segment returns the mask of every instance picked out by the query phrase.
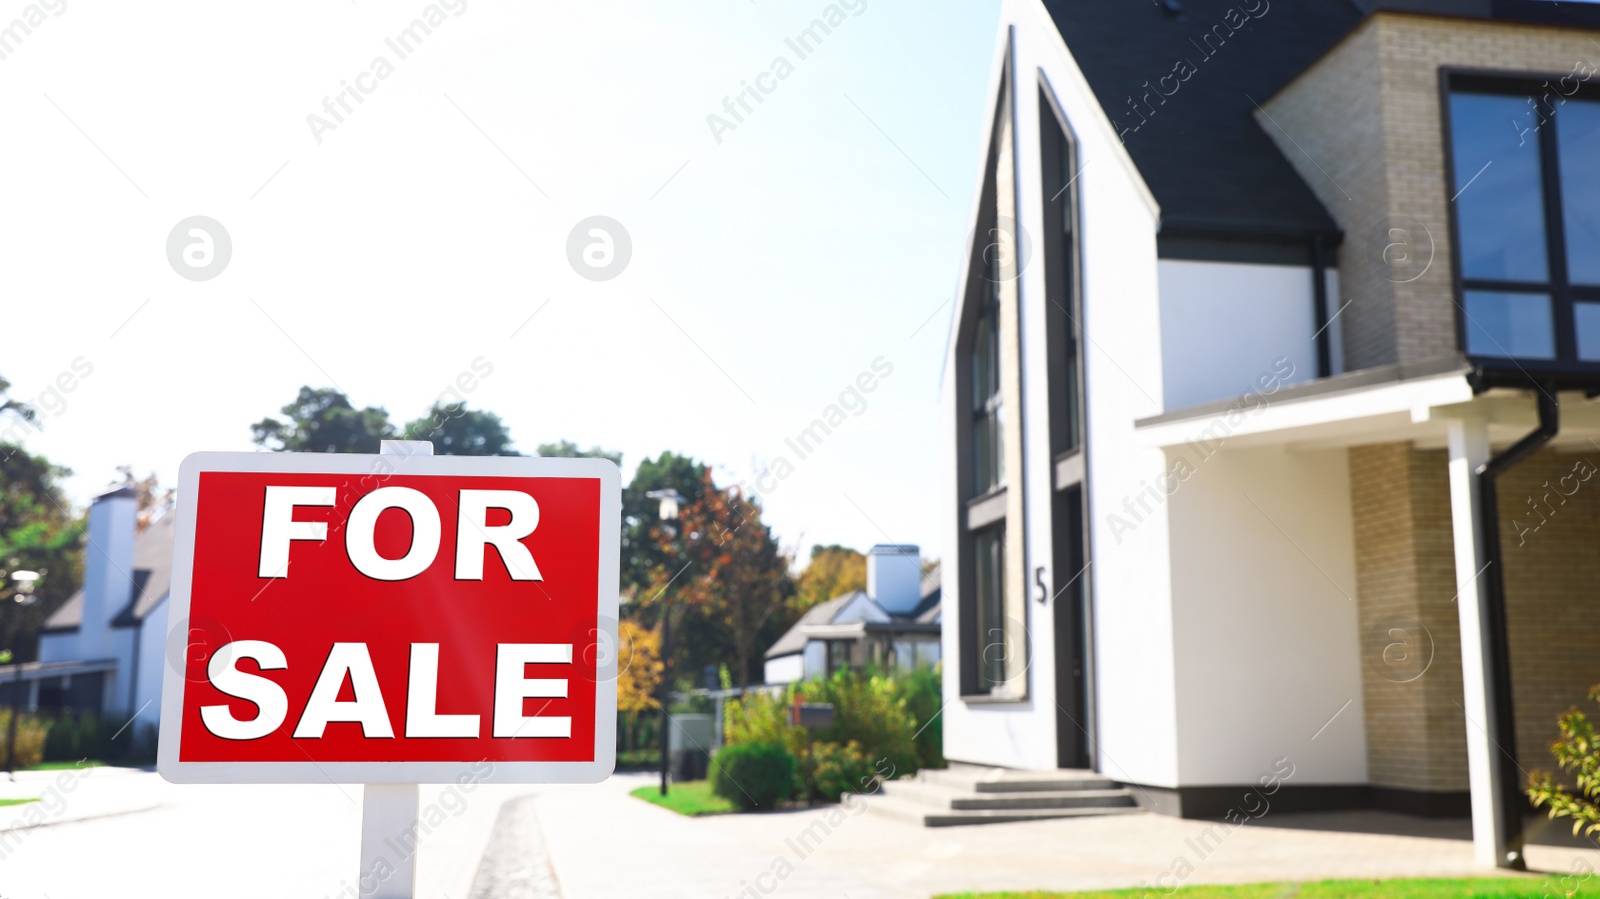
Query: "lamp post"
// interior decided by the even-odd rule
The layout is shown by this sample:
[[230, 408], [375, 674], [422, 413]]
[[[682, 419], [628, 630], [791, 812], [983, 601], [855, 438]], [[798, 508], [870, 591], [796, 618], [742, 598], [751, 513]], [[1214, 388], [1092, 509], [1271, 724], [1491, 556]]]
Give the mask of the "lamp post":
[[[14, 780], [16, 754], [15, 747], [17, 736], [22, 679], [22, 663], [15, 659], [14, 653], [9, 649], [0, 652], [0, 662], [11, 662], [14, 667], [10, 699], [10, 712], [7, 729], [6, 771], [9, 778]], [[17, 604], [25, 606], [32, 604], [38, 600], [32, 593], [41, 573], [29, 570], [16, 570], [11, 573], [11, 579], [16, 585], [13, 599]]]
[[[668, 796], [670, 755], [669, 744], [670, 658], [671, 600], [664, 595], [662, 617], [661, 664], [661, 678], [658, 688], [660, 759], [660, 795]], [[662, 522], [677, 522], [680, 508], [687, 500], [673, 488], [648, 491], [647, 497], [659, 501], [659, 517]]]

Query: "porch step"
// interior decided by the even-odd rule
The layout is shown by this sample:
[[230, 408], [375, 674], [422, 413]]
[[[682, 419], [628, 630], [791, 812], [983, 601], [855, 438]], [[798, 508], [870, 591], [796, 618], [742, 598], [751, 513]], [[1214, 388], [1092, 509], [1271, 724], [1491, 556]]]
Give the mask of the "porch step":
[[923, 770], [914, 777], [887, 782], [868, 802], [869, 810], [927, 827], [1012, 822], [1139, 812], [1129, 791], [1115, 787], [1109, 779], [1086, 771], [1009, 771], [963, 766], [940, 770]]

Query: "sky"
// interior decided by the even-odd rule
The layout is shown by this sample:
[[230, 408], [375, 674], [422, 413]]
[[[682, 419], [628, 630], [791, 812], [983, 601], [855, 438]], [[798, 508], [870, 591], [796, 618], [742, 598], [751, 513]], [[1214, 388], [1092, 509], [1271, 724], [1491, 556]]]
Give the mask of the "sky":
[[[860, 0], [833, 11], [843, 21], [803, 46], [797, 39], [830, 4], [765, 0], [544, 3], [281, 3], [244, 9], [218, 4], [11, 3], [0, 14], [37, 24], [0, 49], [0, 106], [9, 139], [0, 143], [1, 375], [43, 414], [23, 445], [73, 470], [68, 495], [82, 506], [126, 464], [171, 486], [189, 452], [252, 449], [249, 424], [278, 411], [302, 385], [343, 389], [357, 406], [380, 405], [403, 425], [457, 384], [469, 406], [499, 413], [523, 452], [560, 438], [622, 451], [624, 474], [665, 449], [713, 463], [720, 483], [750, 483], [785, 457], [793, 472], [760, 492], [767, 519], [788, 546], [906, 542], [940, 555], [938, 388], [961, 246], [966, 242], [999, 3]], [[846, 419], [801, 459], [788, 444], [836, 403]]]

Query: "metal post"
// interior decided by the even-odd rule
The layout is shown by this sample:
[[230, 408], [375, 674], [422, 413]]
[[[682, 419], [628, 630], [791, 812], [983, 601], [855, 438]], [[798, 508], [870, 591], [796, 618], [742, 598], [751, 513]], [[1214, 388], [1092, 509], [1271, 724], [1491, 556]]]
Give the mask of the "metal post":
[[[415, 891], [416, 856], [420, 837], [418, 829], [419, 789], [416, 784], [366, 784], [363, 790], [361, 839], [357, 887], [360, 899], [413, 899]], [[434, 451], [430, 441], [383, 440], [380, 446], [380, 455], [409, 456], [432, 456]]]
[[659, 738], [660, 742], [660, 795], [667, 796], [669, 789], [669, 709], [671, 685], [669, 676], [670, 664], [670, 627], [671, 603], [667, 600], [663, 606], [661, 659], [662, 667], [659, 704], [660, 712]]

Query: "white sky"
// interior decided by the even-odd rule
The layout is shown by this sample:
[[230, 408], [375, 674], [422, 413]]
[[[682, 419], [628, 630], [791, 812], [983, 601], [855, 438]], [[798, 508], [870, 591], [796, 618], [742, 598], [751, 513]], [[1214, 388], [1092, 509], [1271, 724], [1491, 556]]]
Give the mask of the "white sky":
[[[188, 452], [251, 449], [248, 424], [277, 411], [304, 384], [341, 387], [357, 405], [384, 405], [398, 424], [414, 418], [479, 355], [494, 367], [468, 401], [503, 415], [523, 451], [560, 438], [622, 450], [626, 476], [644, 455], [672, 448], [720, 465], [726, 482], [786, 454], [797, 471], [765, 498], [769, 519], [788, 543], [912, 541], [939, 555], [937, 385], [973, 184], [998, 3], [868, 0], [803, 61], [785, 44], [828, 4], [763, 0], [699, 2], [468, 3], [402, 61], [387, 45], [427, 3], [111, 4], [68, 0], [0, 60], [0, 245], [1, 373], [21, 399], [35, 399], [80, 356], [94, 368], [24, 444], [75, 470], [70, 494], [82, 504], [126, 462], [171, 484]], [[628, 228], [634, 251], [626, 271], [606, 283], [579, 278], [566, 259], [567, 233], [589, 215], [609, 215]], [[218, 219], [232, 236], [232, 261], [214, 281], [180, 279], [166, 260], [167, 233], [193, 214]], [[880, 355], [895, 367], [867, 404], [802, 462], [784, 446]], [[719, 146], [705, 118], [782, 55], [796, 68]], [[383, 54], [396, 67], [319, 146], [305, 119]], [[29, 4], [0, 0], [0, 22], [27, 15]]]

